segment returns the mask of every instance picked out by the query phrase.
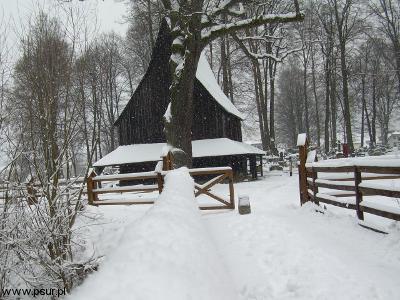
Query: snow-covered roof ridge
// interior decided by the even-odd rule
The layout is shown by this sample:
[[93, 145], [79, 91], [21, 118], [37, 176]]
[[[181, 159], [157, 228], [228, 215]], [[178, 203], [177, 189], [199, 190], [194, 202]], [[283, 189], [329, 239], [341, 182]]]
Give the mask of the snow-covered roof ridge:
[[[95, 167], [111, 166], [144, 162], [161, 161], [161, 155], [167, 144], [165, 143], [153, 143], [151, 144], [137, 144], [120, 146], [115, 150], [105, 156], [93, 165]], [[231, 140], [228, 138], [218, 138], [214, 139], [210, 139], [196, 140], [192, 141], [193, 154], [193, 158], [204, 157], [239, 155], [253, 154], [258, 155], [264, 155], [265, 152], [253, 146], [240, 142]]]
[[243, 120], [244, 118], [243, 114], [241, 113], [224, 93], [221, 89], [209, 64], [207, 60], [206, 56], [203, 51], [200, 57], [197, 68], [196, 77], [200, 82], [207, 90], [219, 104], [223, 107], [225, 111], [234, 115]]

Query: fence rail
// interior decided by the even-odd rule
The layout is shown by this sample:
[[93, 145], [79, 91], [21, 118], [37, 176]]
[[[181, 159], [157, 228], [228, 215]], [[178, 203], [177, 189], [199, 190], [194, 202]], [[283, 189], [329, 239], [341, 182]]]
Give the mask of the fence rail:
[[[37, 203], [37, 199], [44, 196], [45, 194], [42, 189], [42, 185], [37, 181], [33, 178], [28, 182], [23, 183], [5, 182], [0, 182], [0, 201], [8, 201], [8, 199], [17, 199], [26, 198], [30, 204]], [[58, 180], [58, 187], [65, 189], [64, 194], [72, 191], [76, 191], [81, 189], [84, 182], [84, 177], [76, 177], [78, 178], [62, 179]], [[82, 193], [86, 193], [86, 189], [84, 188]]]
[[[359, 220], [364, 220], [364, 213], [367, 213], [398, 221], [400, 221], [400, 207], [385, 205], [375, 201], [373, 202], [367, 199], [368, 196], [383, 196], [391, 198], [400, 198], [400, 180], [400, 168], [397, 163], [395, 166], [385, 165], [374, 165], [373, 160], [368, 163], [345, 165], [334, 166], [334, 159], [329, 164], [329, 166], [325, 166], [321, 163], [315, 162], [317, 157], [313, 157], [307, 150], [307, 140], [303, 145], [299, 145], [300, 151], [304, 155], [300, 156], [299, 177], [300, 201], [303, 204], [308, 201], [312, 201], [317, 204], [324, 203], [336, 206], [355, 210]], [[328, 190], [320, 193], [320, 187]], [[396, 184], [393, 186], [387, 185], [389, 179], [391, 184]]]

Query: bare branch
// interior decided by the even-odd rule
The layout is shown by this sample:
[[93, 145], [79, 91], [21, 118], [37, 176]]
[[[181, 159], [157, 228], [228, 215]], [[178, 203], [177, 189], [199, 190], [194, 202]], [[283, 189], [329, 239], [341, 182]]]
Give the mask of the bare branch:
[[281, 23], [286, 23], [300, 21], [304, 20], [304, 13], [300, 11], [300, 14], [295, 13], [279, 14], [268, 14], [247, 19], [227, 24], [223, 24], [217, 25], [211, 27], [208, 32], [202, 34], [202, 44], [206, 45], [215, 39], [224, 35], [235, 32], [242, 29], [247, 29], [255, 27], [266, 24]]

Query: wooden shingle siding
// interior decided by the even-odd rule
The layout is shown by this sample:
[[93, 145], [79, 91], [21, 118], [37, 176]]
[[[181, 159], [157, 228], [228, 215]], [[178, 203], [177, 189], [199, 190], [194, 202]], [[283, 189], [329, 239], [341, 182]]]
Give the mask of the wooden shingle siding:
[[[153, 51], [152, 58], [146, 73], [136, 90], [115, 124], [118, 128], [120, 145], [151, 143], [165, 142], [163, 116], [167, 108], [169, 101], [169, 87], [171, 83], [171, 78], [169, 64], [170, 52], [170, 48], [172, 41], [167, 23], [164, 20], [161, 25], [159, 34]], [[202, 84], [196, 79], [194, 86], [194, 94], [192, 140], [226, 137], [238, 141], [242, 141], [241, 124], [241, 120], [236, 116], [229, 113], [221, 107]]]

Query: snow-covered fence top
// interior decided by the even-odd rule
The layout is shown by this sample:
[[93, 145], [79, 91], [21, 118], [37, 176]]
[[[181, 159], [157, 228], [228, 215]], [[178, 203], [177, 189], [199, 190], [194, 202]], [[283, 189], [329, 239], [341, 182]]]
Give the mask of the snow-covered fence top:
[[400, 167], [400, 155], [389, 155], [385, 156], [374, 156], [351, 158], [346, 158], [325, 160], [317, 162], [307, 162], [305, 167], [334, 167], [338, 168], [359, 166], [362, 167], [376, 167], [395, 168]]
[[165, 178], [165, 183], [163, 191], [153, 207], [140, 219], [127, 226], [112, 254], [107, 257], [97, 272], [93, 274], [85, 281], [83, 285], [74, 290], [68, 299], [80, 300], [95, 299], [194, 299], [230, 299], [235, 299], [234, 288], [213, 244], [203, 224], [193, 192], [194, 188], [194, 182], [187, 169], [179, 169], [168, 172]]

